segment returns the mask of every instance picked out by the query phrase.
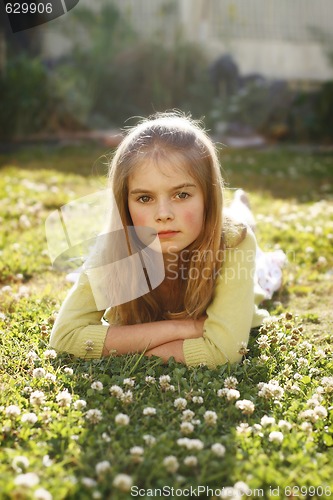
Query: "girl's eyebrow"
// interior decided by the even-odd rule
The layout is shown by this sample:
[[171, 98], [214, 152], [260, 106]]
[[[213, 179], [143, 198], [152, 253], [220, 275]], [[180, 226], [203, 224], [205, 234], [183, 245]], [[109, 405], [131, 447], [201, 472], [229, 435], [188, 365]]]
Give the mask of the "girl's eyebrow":
[[[174, 191], [180, 189], [187, 188], [191, 188], [189, 187], [195, 188], [197, 187], [196, 184], [190, 183], [183, 183], [179, 185], [171, 188], [170, 187], [170, 191]], [[143, 193], [152, 194], [152, 192], [146, 189], [142, 188], [137, 188], [130, 191], [130, 194], [136, 194]]]

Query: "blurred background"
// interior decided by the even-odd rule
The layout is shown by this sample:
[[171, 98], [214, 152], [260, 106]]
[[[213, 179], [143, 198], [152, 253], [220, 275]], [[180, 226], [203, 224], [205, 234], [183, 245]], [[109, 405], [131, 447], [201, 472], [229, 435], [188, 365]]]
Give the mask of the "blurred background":
[[6, 144], [67, 136], [82, 137], [95, 135], [111, 139], [125, 124], [134, 124], [130, 117], [145, 116], [157, 111], [178, 108], [202, 119], [216, 139], [232, 145], [288, 142], [333, 144], [333, 0], [167, 0], [80, 0], [76, 7], [63, 16], [31, 29], [13, 33], [5, 15], [1, 17], [0, 36], [0, 143]]

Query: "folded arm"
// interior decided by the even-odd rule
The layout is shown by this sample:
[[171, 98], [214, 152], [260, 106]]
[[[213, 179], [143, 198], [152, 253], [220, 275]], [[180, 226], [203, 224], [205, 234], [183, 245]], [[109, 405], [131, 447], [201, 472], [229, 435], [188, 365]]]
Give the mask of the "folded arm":
[[68, 294], [60, 310], [52, 331], [50, 341], [51, 346], [58, 351], [70, 353], [77, 357], [82, 357], [87, 359], [98, 358], [114, 353], [118, 355], [139, 352], [155, 354], [153, 350], [161, 346], [170, 346], [162, 349], [167, 357], [167, 349], [171, 349], [169, 357], [174, 356], [174, 342], [199, 338], [203, 332], [203, 320], [170, 320], [141, 324], [121, 326], [110, 326], [101, 322], [105, 311], [97, 311], [95, 302], [87, 275], [83, 272]]

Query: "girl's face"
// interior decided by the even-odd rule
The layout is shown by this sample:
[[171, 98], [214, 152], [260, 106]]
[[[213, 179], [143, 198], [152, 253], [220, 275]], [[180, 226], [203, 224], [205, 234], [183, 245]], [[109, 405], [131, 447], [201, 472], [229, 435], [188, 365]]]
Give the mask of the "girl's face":
[[203, 192], [197, 181], [184, 168], [174, 167], [168, 163], [158, 166], [149, 160], [147, 163], [138, 166], [128, 178], [128, 205], [133, 225], [147, 227], [150, 237], [155, 238], [158, 234], [163, 254], [177, 253], [184, 249], [197, 239], [203, 227], [204, 215], [204, 197]]

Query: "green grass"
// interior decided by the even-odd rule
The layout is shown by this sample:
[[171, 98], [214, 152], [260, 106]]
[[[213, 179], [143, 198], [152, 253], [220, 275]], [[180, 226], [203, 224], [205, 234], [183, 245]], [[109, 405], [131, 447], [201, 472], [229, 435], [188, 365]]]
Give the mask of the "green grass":
[[[284, 149], [237, 151], [225, 150], [222, 159], [229, 188], [242, 187], [249, 191], [254, 212], [257, 216], [257, 239], [264, 250], [283, 248], [289, 257], [282, 289], [265, 306], [277, 317], [251, 336], [249, 351], [242, 364], [210, 370], [204, 367], [189, 369], [172, 361], [165, 367], [158, 359], [130, 356], [94, 361], [76, 360], [64, 355], [53, 358], [48, 351], [48, 341], [55, 315], [70, 286], [63, 273], [52, 270], [46, 248], [44, 221], [51, 211], [71, 200], [103, 188], [105, 181], [104, 151], [97, 146], [80, 146], [24, 149], [14, 154], [0, 155], [0, 354], [1, 358], [0, 391], [1, 442], [0, 459], [0, 499], [52, 499], [130, 498], [130, 483], [134, 486], [132, 497], [151, 498], [154, 488], [169, 488], [170, 497], [182, 497], [190, 487], [206, 486], [209, 490], [198, 490], [201, 498], [216, 498], [220, 488], [247, 483], [247, 498], [254, 498], [330, 498], [333, 491], [332, 327], [333, 223], [332, 153], [303, 152]], [[250, 400], [248, 415], [226, 398], [222, 391], [230, 376], [236, 377], [240, 400]], [[129, 425], [117, 424], [115, 420], [120, 413], [129, 416]], [[100, 410], [95, 423], [88, 419], [93, 409]], [[156, 415], [142, 415], [146, 407], [156, 408]], [[174, 406], [178, 397], [185, 400], [178, 402], [194, 415]], [[45, 399], [37, 403], [35, 391], [42, 391]], [[160, 385], [162, 375], [170, 375], [169, 383]], [[121, 484], [119, 474], [127, 475]], [[261, 386], [273, 380], [275, 385]]]

